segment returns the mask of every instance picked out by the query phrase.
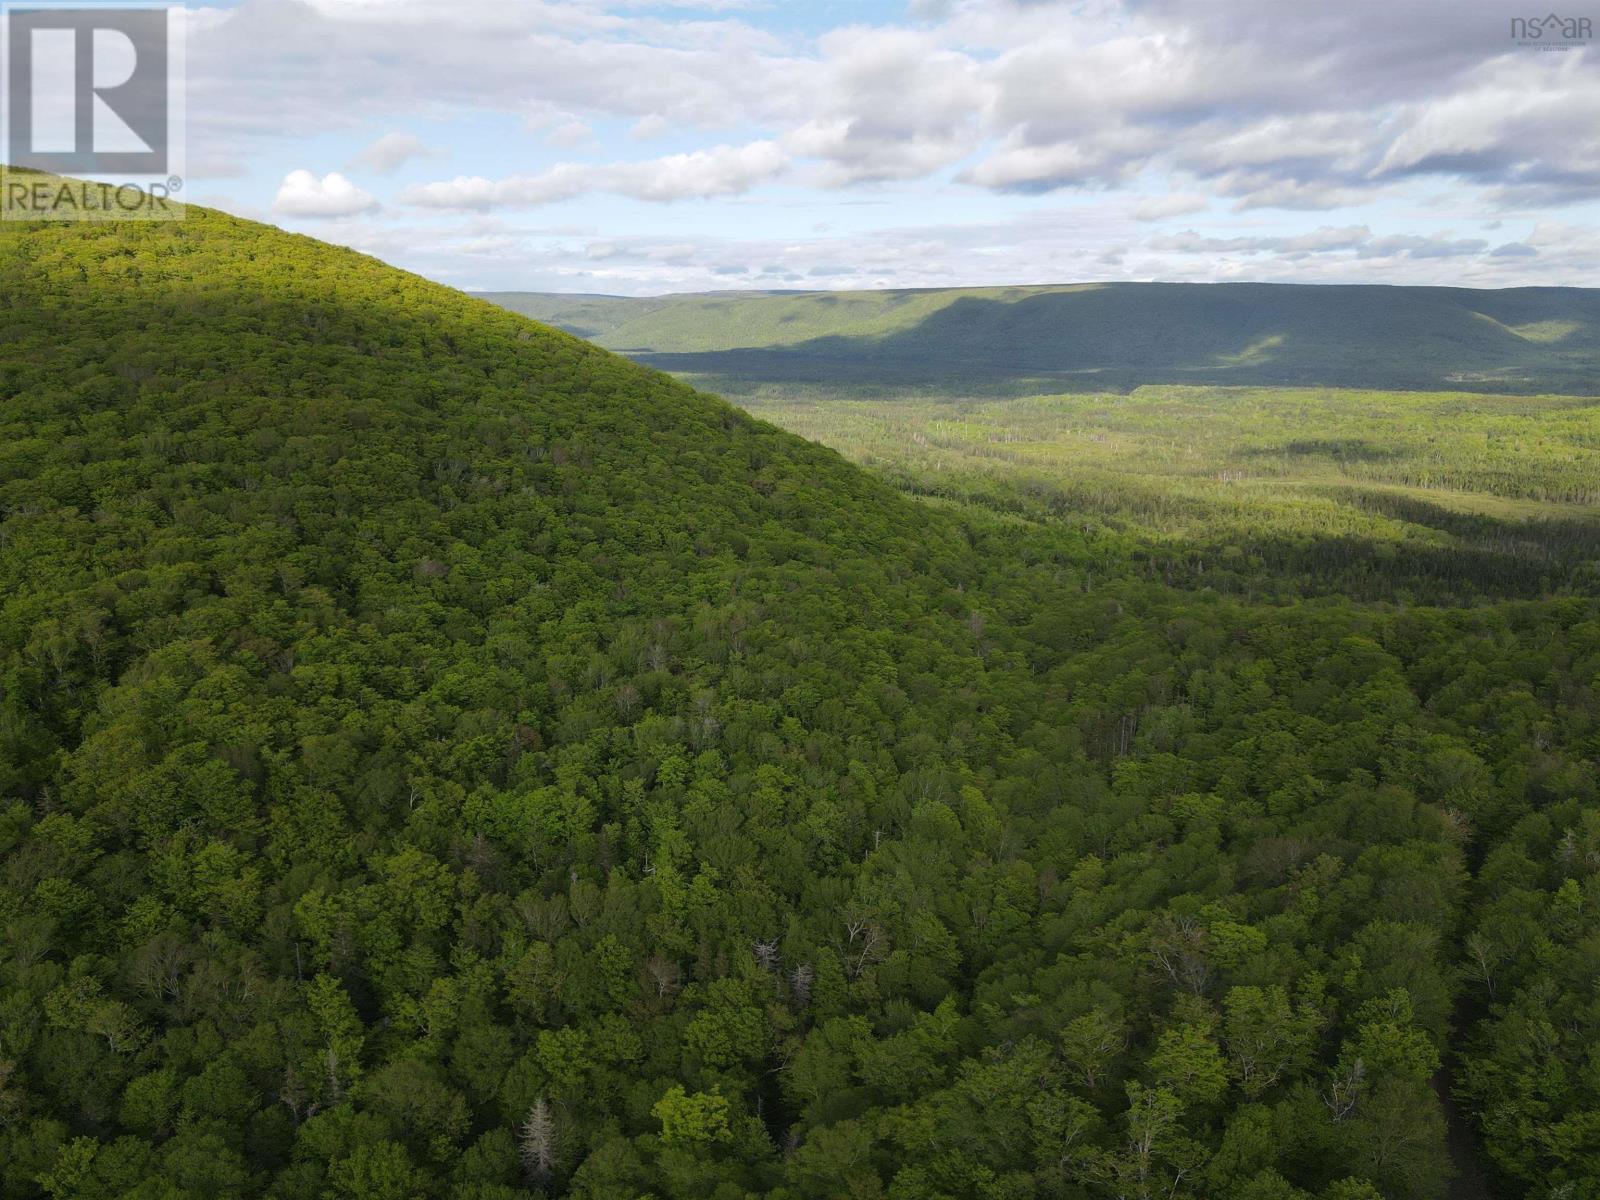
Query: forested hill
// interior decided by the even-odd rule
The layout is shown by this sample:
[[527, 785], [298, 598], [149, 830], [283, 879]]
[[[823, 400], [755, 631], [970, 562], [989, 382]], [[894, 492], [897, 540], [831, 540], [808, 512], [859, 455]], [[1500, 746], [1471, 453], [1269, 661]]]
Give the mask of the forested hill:
[[1293, 384], [1394, 389], [1592, 394], [1600, 391], [1600, 290], [1565, 288], [1486, 290], [1442, 287], [1114, 283], [1088, 285], [892, 291], [686, 294], [643, 299], [528, 293], [489, 293], [488, 298], [674, 372], [712, 376], [726, 389], [766, 382], [870, 387], [939, 385], [945, 390], [1108, 390], [1154, 383]]
[[[801, 1198], [1431, 1200], [1448, 1178], [1444, 1124], [1432, 1083], [1448, 1051], [1492, 1168], [1517, 1195], [1579, 1196], [1596, 1176], [1593, 961], [1600, 897], [1596, 778], [1600, 613], [1589, 596], [1448, 608], [1339, 601], [1252, 605], [1211, 584], [1262, 567], [1240, 560], [1186, 586], [1118, 537], [970, 515], [905, 498], [836, 457], [626, 359], [350, 252], [196, 208], [183, 223], [0, 224], [0, 1189], [5, 1200], [454, 1200]], [[1306, 536], [1306, 558], [1338, 571], [1369, 561]]]

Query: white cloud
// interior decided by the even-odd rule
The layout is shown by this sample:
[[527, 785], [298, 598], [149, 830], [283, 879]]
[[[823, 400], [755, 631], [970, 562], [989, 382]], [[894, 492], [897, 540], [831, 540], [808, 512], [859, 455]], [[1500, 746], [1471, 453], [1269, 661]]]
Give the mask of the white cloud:
[[1108, 153], [1090, 140], [1040, 144], [1008, 144], [981, 162], [961, 173], [959, 179], [964, 182], [999, 191], [1038, 193], [1079, 185], [1085, 186], [1129, 179], [1145, 163], [1143, 157], [1129, 157]]
[[1314, 255], [1341, 255], [1358, 259], [1424, 259], [1475, 256], [1487, 249], [1488, 243], [1481, 239], [1455, 239], [1444, 233], [1428, 235], [1402, 234], [1375, 237], [1366, 224], [1342, 227], [1321, 227], [1305, 234], [1259, 236], [1205, 237], [1190, 229], [1180, 234], [1152, 239], [1147, 245], [1153, 250], [1186, 254], [1218, 255], [1222, 254], [1245, 255], [1270, 254], [1290, 262]]
[[372, 212], [380, 207], [377, 199], [335, 171], [319, 178], [309, 171], [302, 169], [290, 172], [279, 187], [273, 206], [274, 212], [284, 216], [314, 218], [344, 217]]
[[497, 181], [475, 176], [411, 186], [401, 194], [401, 202], [424, 208], [472, 210], [531, 207], [572, 199], [591, 192], [606, 192], [654, 202], [736, 195], [777, 176], [787, 167], [788, 157], [771, 141], [758, 141], [739, 146], [721, 146], [634, 163], [592, 164], [561, 163], [535, 175], [512, 176]]
[[593, 139], [593, 129], [583, 121], [570, 120], [562, 123], [547, 133], [547, 140], [552, 144], [564, 147], [575, 147]]
[[1351, 170], [1363, 163], [1365, 142], [1374, 133], [1370, 123], [1346, 113], [1314, 113], [1284, 117], [1268, 117], [1191, 147], [1185, 146], [1179, 150], [1184, 162], [1198, 170], [1210, 172], [1304, 162], [1330, 162]]
[[652, 113], [637, 120], [630, 129], [629, 135], [633, 140], [644, 141], [657, 137], [668, 130], [670, 124], [658, 114]]
[[1363, 3], [1320, 10], [1316, 19], [1284, 21], [1267, 0], [1213, 0], [1203, 5], [1164, 0], [1115, 1], [1074, 11], [1041, 3], [1003, 23], [990, 11], [985, 25], [968, 16], [953, 24], [998, 40], [998, 53], [980, 63], [982, 84], [991, 91], [984, 130], [993, 148], [961, 178], [980, 187], [1025, 192], [1121, 185], [1153, 165], [1236, 200], [1236, 209], [1330, 209], [1374, 200], [1401, 175], [1433, 175], [1501, 189], [1500, 202], [1560, 203], [1592, 199], [1600, 189], [1600, 83], [1590, 50], [1554, 55], [1521, 53], [1487, 38], [1478, 22], [1463, 21], [1444, 28], [1411, 5]]
[[1205, 210], [1208, 206], [1207, 198], [1198, 194], [1170, 193], [1165, 195], [1146, 199], [1137, 206], [1134, 212], [1135, 219], [1142, 221], [1155, 221], [1177, 216], [1188, 215]]
[[362, 150], [352, 161], [352, 166], [360, 166], [381, 173], [390, 173], [412, 159], [430, 157], [435, 153], [412, 133], [392, 132], [381, 137]]
[[188, 16], [190, 147], [319, 135], [409, 113], [433, 117], [491, 113], [543, 120], [553, 111], [575, 119], [657, 117], [680, 127], [729, 128], [744, 121], [786, 123], [813, 67], [773, 36], [739, 19], [610, 11], [586, 0], [514, 4], [488, 0], [244, 0], [233, 7], [196, 10]]
[[1228, 172], [1213, 183], [1221, 194], [1238, 196], [1232, 208], [1237, 212], [1268, 208], [1305, 211], [1323, 211], [1367, 203], [1378, 199], [1382, 189], [1341, 186], [1323, 181], [1276, 177], [1272, 171]]
[[824, 160], [823, 182], [831, 185], [923, 177], [974, 150], [981, 136], [981, 113], [990, 98], [977, 65], [968, 55], [941, 47], [928, 35], [913, 31], [851, 28], [829, 32], [819, 42], [824, 57], [810, 86], [811, 116], [785, 135], [784, 145], [796, 154]]
[[1592, 199], [1600, 192], [1600, 141], [1594, 134], [1600, 123], [1600, 79], [1586, 50], [1563, 55], [1535, 55], [1541, 59], [1558, 59], [1555, 65], [1531, 73], [1514, 60], [1490, 63], [1466, 76], [1462, 88], [1412, 107], [1405, 128], [1389, 145], [1372, 172], [1376, 178], [1438, 173], [1457, 176], [1491, 187], [1491, 194], [1501, 203], [1514, 204], [1523, 199], [1542, 204], [1557, 204]]

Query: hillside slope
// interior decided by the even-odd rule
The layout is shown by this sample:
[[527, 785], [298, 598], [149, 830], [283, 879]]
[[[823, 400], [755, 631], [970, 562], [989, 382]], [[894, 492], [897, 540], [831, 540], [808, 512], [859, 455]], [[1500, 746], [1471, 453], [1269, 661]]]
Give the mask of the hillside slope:
[[[1160, 584], [1156, 565], [1117, 540], [958, 519], [663, 375], [360, 255], [195, 209], [181, 224], [0, 225], [0, 1197], [32, 1200], [681, 1198], [1173, 1196], [1428, 1200], [1445, 1178], [1444, 1121], [1430, 1084], [1472, 976], [1461, 967], [1473, 861], [1514, 829], [1494, 868], [1507, 909], [1480, 933], [1500, 997], [1549, 968], [1574, 989], [1600, 898], [1589, 856], [1600, 624], [1588, 598], [1446, 610], [1335, 603], [1263, 608]], [[1493, 1127], [1495, 1163], [1521, 1181], [1579, 1179], [1590, 1164], [1589, 1014], [1575, 1003], [1556, 1029], [1490, 1026], [1474, 1095], [1497, 1115], [1519, 1094], [1523, 1047], [1563, 1069], [1539, 1107]]]
[[1600, 392], [1600, 290], [1564, 288], [1485, 290], [1427, 287], [1116, 283], [1069, 286], [867, 292], [729, 293], [632, 299], [494, 292], [486, 297], [674, 372], [718, 377], [730, 387], [760, 382], [989, 389], [1045, 383], [1068, 390], [1126, 388], [1146, 383], [1295, 384], [1353, 387], [1583, 393]]

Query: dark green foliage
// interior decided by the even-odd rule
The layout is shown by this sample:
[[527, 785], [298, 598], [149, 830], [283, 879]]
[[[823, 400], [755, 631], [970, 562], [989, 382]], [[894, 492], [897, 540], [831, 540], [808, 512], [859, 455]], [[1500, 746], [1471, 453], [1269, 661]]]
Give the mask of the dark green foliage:
[[[1583, 1176], [1593, 1092], [1581, 987], [1600, 903], [1592, 854], [1600, 620], [1588, 597], [1448, 609], [1256, 604], [1151, 578], [1123, 538], [959, 513], [910, 500], [826, 451], [579, 341], [355, 255], [198, 209], [180, 224], [0, 228], [0, 1197], [695, 1197], [1434, 1197], [1445, 1178], [1443, 1118], [1431, 1088], [1478, 934], [1496, 990], [1469, 1085], [1485, 1106], [1491, 1156], [1526, 1187]], [[1579, 997], [1538, 1027], [1537, 1001], [1566, 988]], [[1546, 1097], [1502, 1127], [1494, 1103]], [[1561, 1050], [1544, 1078], [1529, 1045]]]

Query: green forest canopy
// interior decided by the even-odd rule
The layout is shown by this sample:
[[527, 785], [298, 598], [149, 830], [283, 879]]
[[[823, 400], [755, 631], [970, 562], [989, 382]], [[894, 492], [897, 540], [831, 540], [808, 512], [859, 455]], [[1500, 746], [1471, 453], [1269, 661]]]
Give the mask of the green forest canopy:
[[[1600, 805], [1600, 605], [1574, 575], [1522, 599], [1499, 596], [1494, 553], [1416, 575], [1406, 604], [1337, 581], [1372, 569], [1356, 538], [1301, 537], [1295, 556], [1202, 573], [1167, 572], [1135, 531], [920, 503], [826, 450], [566, 335], [358, 255], [197, 208], [182, 223], [0, 226], [0, 1195], [31, 1198], [788, 1197], [1416, 1199], [1441, 1195], [1450, 1167], [1434, 1075], [1447, 1054], [1498, 1186], [1540, 1200], [1600, 1195]], [[1255, 597], [1228, 581], [1278, 573]]]

